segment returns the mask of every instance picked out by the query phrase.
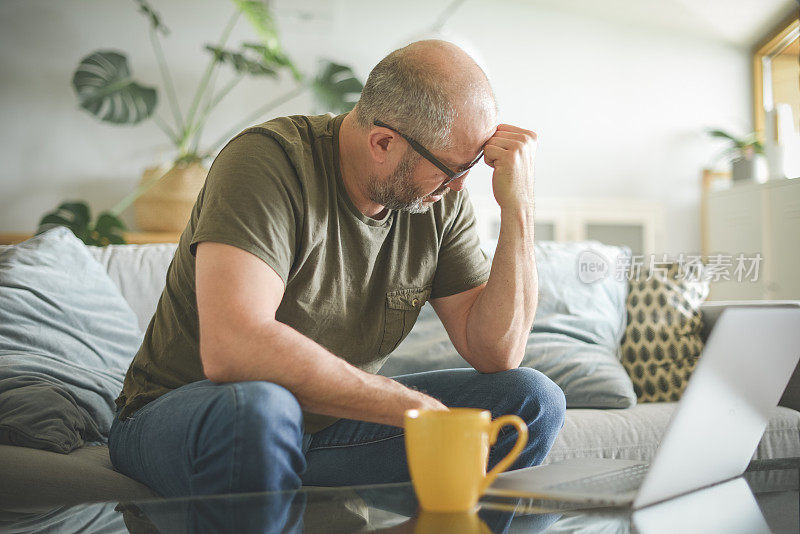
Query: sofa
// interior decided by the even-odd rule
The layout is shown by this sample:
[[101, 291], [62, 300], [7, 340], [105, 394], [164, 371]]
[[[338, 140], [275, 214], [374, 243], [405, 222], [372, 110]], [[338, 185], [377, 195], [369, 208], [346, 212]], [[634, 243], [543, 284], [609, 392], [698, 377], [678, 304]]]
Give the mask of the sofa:
[[[150, 489], [114, 470], [110, 461], [107, 447], [100, 442], [82, 446], [66, 454], [20, 446], [0, 445], [0, 500], [5, 508], [40, 510], [51, 506], [96, 501], [119, 501], [155, 497]], [[677, 403], [663, 402], [640, 404], [626, 408], [594, 408], [568, 407], [564, 426], [545, 463], [578, 457], [598, 457], [649, 460], [653, 456]], [[104, 248], [87, 247], [92, 257], [102, 266], [136, 316], [139, 328], [143, 331], [152, 315], [164, 285], [165, 275], [175, 249], [174, 244], [108, 246]], [[768, 426], [754, 455], [756, 461], [800, 456], [800, 416], [797, 394], [798, 381], [796, 376], [781, 404], [773, 410]], [[728, 306], [759, 305], [798, 306], [797, 302], [707, 302], [702, 305], [703, 319], [703, 336], [707, 337], [720, 313]], [[797, 487], [796, 473], [780, 483]], [[544, 293], [549, 282], [542, 277], [540, 269], [540, 288]], [[425, 370], [425, 363], [412, 362], [411, 369]], [[0, 266], [4, 252], [10, 247], [0, 247]], [[550, 245], [554, 251], [565, 245], [555, 243]]]

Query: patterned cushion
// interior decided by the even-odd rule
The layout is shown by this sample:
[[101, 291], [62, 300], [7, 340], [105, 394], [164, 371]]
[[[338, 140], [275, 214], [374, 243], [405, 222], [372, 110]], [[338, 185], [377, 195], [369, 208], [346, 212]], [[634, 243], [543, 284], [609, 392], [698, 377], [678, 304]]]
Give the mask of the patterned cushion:
[[697, 264], [689, 273], [681, 263], [670, 263], [665, 266], [643, 269], [637, 278], [630, 281], [627, 303], [628, 322], [621, 345], [622, 362], [631, 378], [639, 402], [666, 402], [679, 400], [703, 348], [701, 304], [708, 295], [709, 286]]

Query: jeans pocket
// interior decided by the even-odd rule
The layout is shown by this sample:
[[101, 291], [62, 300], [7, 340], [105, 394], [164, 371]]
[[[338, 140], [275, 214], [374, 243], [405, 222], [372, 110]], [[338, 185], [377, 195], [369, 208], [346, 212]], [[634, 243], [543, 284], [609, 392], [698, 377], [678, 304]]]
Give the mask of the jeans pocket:
[[379, 355], [384, 356], [392, 352], [411, 330], [419, 314], [422, 307], [430, 297], [431, 287], [421, 287], [396, 290], [387, 292], [386, 297], [383, 338], [379, 350]]

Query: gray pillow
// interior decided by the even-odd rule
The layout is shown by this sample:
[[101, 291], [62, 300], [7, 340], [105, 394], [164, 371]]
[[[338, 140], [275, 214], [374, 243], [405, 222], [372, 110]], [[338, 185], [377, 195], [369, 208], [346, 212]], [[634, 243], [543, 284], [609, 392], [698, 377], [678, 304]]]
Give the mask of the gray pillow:
[[615, 275], [619, 259], [630, 256], [630, 249], [602, 244], [594, 241], [564, 243], [542, 242], [535, 246], [540, 285], [540, 300], [531, 334], [528, 340], [523, 365], [540, 370], [561, 387], [571, 408], [626, 408], [636, 405], [636, 398], [632, 383], [620, 360], [620, 343], [626, 327], [626, 302], [628, 287], [627, 277]]
[[[539, 302], [533, 328], [528, 340], [525, 356], [521, 365], [537, 369], [552, 379], [564, 391], [568, 408], [625, 408], [635, 405], [636, 399], [632, 384], [619, 359], [619, 345], [626, 323], [627, 279], [615, 276], [614, 269], [619, 256], [630, 256], [630, 250], [625, 247], [613, 247], [593, 241], [564, 243], [540, 242], [535, 245], [539, 282]], [[387, 377], [429, 370], [468, 367], [467, 363], [459, 356], [431, 306], [426, 305], [409, 335], [393, 353], [379, 373]], [[592, 280], [579, 276], [579, 269], [587, 264], [606, 267], [605, 275]]]
[[21, 375], [7, 378], [2, 381], [3, 391], [0, 396], [0, 443], [35, 448], [52, 450], [66, 454], [75, 448], [75, 444], [98, 440], [102, 438], [95, 423], [89, 419], [69, 392], [58, 384], [39, 377]]
[[65, 452], [80, 446], [86, 441], [102, 441], [107, 435], [114, 413], [114, 400], [120, 391], [125, 372], [142, 339], [135, 315], [103, 268], [89, 253], [85, 245], [66, 228], [59, 227], [0, 252], [0, 428], [0, 443], [19, 445]]

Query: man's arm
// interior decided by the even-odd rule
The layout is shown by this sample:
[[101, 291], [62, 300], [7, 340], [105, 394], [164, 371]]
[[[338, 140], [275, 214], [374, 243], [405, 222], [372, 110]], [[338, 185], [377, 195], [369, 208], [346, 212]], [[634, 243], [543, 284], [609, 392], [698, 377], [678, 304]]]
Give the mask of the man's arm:
[[461, 293], [431, 301], [460, 355], [479, 372], [497, 372], [517, 367], [522, 360], [528, 335], [532, 326], [538, 301], [538, 279], [534, 254], [533, 187], [533, 168], [537, 139], [533, 132], [507, 125], [500, 125], [496, 133], [484, 146], [486, 163], [494, 168], [493, 179], [494, 196], [501, 208], [501, 228], [488, 283]]
[[200, 335], [200, 352], [205, 376], [215, 382], [262, 380], [279, 384], [293, 393], [304, 410], [325, 415], [402, 426], [404, 410], [415, 408], [446, 410], [445, 406], [433, 398], [408, 388], [388, 378], [367, 373], [349, 364], [299, 332], [275, 319], [275, 313], [283, 297], [284, 283], [274, 270], [257, 257], [236, 247], [214, 242], [203, 242], [198, 245], [196, 255], [196, 287]]

